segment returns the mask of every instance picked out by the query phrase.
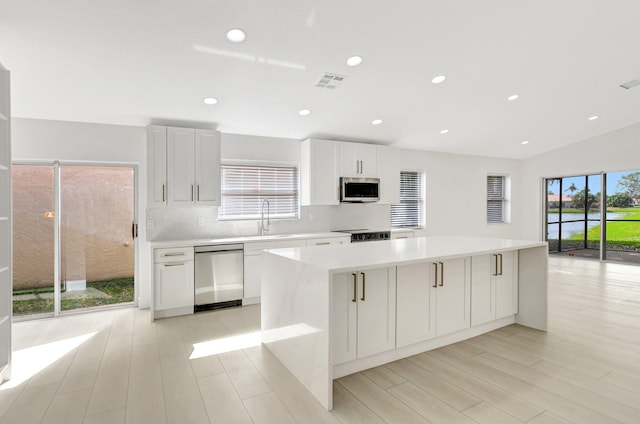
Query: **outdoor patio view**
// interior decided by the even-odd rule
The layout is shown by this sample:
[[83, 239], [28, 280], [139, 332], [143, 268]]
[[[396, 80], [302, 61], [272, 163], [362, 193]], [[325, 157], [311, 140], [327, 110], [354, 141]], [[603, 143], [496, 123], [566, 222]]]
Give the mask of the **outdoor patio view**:
[[[13, 202], [13, 311], [15, 317], [44, 314], [134, 302], [134, 245], [132, 237], [132, 224], [134, 217], [134, 187], [133, 168], [59, 165], [60, 209], [60, 228], [58, 241], [55, 230], [55, 174], [53, 165], [19, 165], [12, 166]], [[60, 247], [60, 275], [59, 296], [55, 295], [55, 248], [56, 242]], [[56, 297], [59, 301], [56, 309]]]
[[[640, 208], [637, 204], [640, 200], [640, 171], [605, 173], [606, 186], [602, 187], [602, 179], [600, 174], [547, 179], [547, 237], [550, 253], [600, 258], [602, 245], [602, 259], [606, 259], [640, 263]], [[601, 193], [604, 187], [606, 205], [601, 205]], [[604, 235], [601, 219], [604, 208]]]

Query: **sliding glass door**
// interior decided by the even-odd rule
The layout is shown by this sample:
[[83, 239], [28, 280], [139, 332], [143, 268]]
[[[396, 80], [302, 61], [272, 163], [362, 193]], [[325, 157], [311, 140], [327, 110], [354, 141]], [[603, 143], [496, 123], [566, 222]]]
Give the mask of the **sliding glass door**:
[[18, 219], [14, 220], [14, 316], [18, 317], [62, 314], [66, 312], [134, 303], [134, 265], [135, 169], [129, 166], [107, 166], [64, 164], [14, 164], [13, 169], [14, 214]]
[[638, 204], [640, 197], [640, 171], [622, 172], [552, 178], [546, 179], [546, 213], [545, 217], [546, 239], [549, 243], [549, 253], [558, 254], [640, 263], [640, 208]]

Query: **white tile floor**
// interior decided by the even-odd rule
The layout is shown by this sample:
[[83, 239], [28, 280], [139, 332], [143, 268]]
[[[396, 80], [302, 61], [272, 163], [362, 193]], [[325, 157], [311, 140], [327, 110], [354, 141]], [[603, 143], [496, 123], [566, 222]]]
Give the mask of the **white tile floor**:
[[552, 257], [550, 261], [550, 328], [547, 334], [515, 325], [457, 344], [342, 378], [334, 383], [334, 411], [325, 411], [267, 350], [257, 345], [190, 360], [195, 344], [258, 331], [260, 319], [259, 306], [249, 306], [149, 322], [148, 310], [125, 309], [14, 324], [15, 379], [0, 386], [0, 423], [373, 423], [528, 423], [533, 424], [640, 423], [640, 267]]

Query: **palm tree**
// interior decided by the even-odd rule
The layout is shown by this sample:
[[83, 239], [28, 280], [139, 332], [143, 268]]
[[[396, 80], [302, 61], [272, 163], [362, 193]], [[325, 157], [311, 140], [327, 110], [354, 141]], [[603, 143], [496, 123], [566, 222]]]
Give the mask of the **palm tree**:
[[573, 193], [577, 190], [575, 183], [571, 183], [571, 185], [564, 191], [569, 191], [573, 197]]

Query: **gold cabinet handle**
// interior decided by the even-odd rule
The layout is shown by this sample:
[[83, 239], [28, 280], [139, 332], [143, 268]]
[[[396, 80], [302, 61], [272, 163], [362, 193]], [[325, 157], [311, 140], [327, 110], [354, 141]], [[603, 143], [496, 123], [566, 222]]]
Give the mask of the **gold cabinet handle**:
[[361, 300], [363, 301], [367, 300], [365, 299], [366, 281], [366, 275], [365, 273], [361, 273], [362, 279], [362, 296]]
[[196, 200], [199, 201], [200, 201], [199, 189], [199, 185], [200, 184], [196, 185]]
[[493, 276], [498, 276], [498, 254], [494, 254], [495, 262], [495, 266], [493, 274]]
[[438, 265], [437, 263], [433, 263], [435, 272], [434, 277], [434, 283], [432, 287], [437, 288], [438, 272]]
[[356, 273], [352, 273], [353, 279], [353, 297], [352, 302], [357, 302], [357, 275]]
[[444, 266], [443, 262], [439, 262], [440, 266], [440, 284], [441, 288], [443, 286], [444, 272]]
[[165, 199], [165, 195], [166, 185], [164, 184], [162, 184], [162, 200], [164, 203]]
[[164, 264], [164, 267], [170, 267], [183, 266], [186, 264], [184, 263], [172, 263], [170, 264]]
[[499, 254], [500, 258], [500, 268], [499, 275], [503, 276], [503, 255], [501, 254]]

